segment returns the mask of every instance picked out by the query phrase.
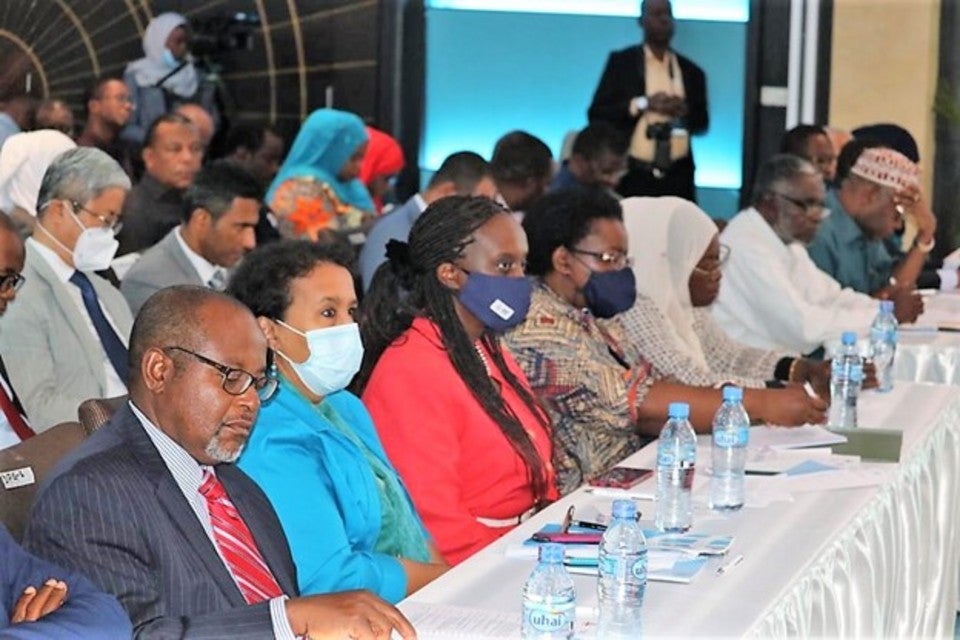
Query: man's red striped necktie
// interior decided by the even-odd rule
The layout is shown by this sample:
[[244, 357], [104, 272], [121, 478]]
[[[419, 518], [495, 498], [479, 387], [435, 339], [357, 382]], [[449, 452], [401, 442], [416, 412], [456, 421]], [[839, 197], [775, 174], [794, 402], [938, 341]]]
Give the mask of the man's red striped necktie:
[[35, 435], [35, 433], [18, 410], [1, 385], [0, 387], [0, 408], [14, 432], [23, 441]]
[[200, 491], [207, 501], [216, 543], [229, 569], [248, 604], [254, 604], [283, 595], [282, 590], [263, 559], [249, 530], [227, 494], [222, 484], [212, 472], [206, 469]]

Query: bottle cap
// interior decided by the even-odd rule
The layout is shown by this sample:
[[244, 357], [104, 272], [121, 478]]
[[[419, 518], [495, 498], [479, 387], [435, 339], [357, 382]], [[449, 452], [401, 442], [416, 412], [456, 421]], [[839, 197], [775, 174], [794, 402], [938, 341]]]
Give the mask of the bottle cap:
[[612, 506], [612, 514], [615, 519], [635, 520], [637, 511], [636, 504], [631, 500], [624, 500], [614, 500]]
[[890, 300], [881, 300], [880, 303], [880, 311], [884, 313], [892, 313], [894, 310], [894, 301]]
[[722, 396], [724, 401], [731, 402], [741, 402], [743, 397], [743, 389], [737, 386], [731, 386], [733, 385], [723, 387], [723, 392]]
[[684, 402], [674, 402], [669, 404], [668, 413], [669, 418], [686, 419], [689, 417], [689, 405]]
[[545, 543], [540, 545], [539, 550], [539, 560], [541, 563], [556, 564], [562, 564], [564, 559], [565, 551], [563, 545], [558, 543]]
[[857, 342], [857, 334], [852, 331], [847, 331], [842, 333], [841, 340], [842, 344], [846, 346], [855, 345]]

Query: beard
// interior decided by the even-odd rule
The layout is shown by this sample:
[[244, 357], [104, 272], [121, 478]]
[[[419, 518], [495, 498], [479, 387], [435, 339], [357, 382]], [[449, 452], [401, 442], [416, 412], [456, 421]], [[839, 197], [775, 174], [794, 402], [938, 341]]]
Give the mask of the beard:
[[232, 450], [225, 446], [221, 439], [221, 430], [218, 429], [205, 447], [205, 453], [212, 459], [220, 463], [234, 463], [241, 455], [245, 446], [245, 442], [238, 445]]

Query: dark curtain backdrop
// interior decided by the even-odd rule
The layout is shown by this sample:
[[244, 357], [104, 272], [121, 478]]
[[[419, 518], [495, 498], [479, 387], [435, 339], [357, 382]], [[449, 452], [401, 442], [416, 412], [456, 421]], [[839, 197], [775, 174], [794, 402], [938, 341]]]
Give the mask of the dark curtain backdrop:
[[290, 141], [295, 134], [300, 122], [311, 110], [327, 105], [356, 112], [370, 123], [391, 131], [400, 125], [397, 75], [393, 73], [400, 34], [402, 0], [0, 0], [0, 99], [27, 90], [36, 97], [59, 97], [70, 103], [79, 122], [83, 119], [82, 97], [86, 87], [97, 75], [121, 75], [127, 62], [142, 56], [141, 36], [151, 17], [165, 11], [178, 11], [192, 20], [205, 21], [220, 19], [239, 12], [255, 16], [261, 24], [252, 30], [251, 48], [215, 56], [223, 79], [225, 113], [232, 121], [251, 120], [273, 122]]

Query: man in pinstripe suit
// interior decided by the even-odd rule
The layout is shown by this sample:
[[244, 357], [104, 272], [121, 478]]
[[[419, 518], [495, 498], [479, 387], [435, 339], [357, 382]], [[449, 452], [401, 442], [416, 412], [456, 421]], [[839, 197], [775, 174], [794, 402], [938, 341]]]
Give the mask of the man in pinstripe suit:
[[[40, 491], [26, 535], [28, 547], [40, 556], [85, 573], [104, 590], [115, 595], [130, 615], [137, 638], [389, 638], [392, 628], [411, 638], [414, 630], [397, 610], [367, 591], [299, 598], [292, 558], [277, 516], [261, 490], [231, 462], [239, 456], [255, 419], [262, 396], [269, 397], [277, 383], [267, 375], [266, 341], [251, 313], [233, 299], [202, 287], [180, 286], [162, 290], [147, 300], [135, 323], [130, 341], [130, 402], [53, 471]], [[263, 587], [261, 597], [251, 597], [249, 564], [236, 563], [236, 539], [245, 537], [250, 543], [242, 549], [265, 574], [255, 588]], [[226, 492], [226, 501], [237, 538], [224, 539], [223, 496], [212, 502], [205, 488], [211, 475]]]

